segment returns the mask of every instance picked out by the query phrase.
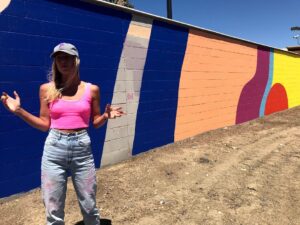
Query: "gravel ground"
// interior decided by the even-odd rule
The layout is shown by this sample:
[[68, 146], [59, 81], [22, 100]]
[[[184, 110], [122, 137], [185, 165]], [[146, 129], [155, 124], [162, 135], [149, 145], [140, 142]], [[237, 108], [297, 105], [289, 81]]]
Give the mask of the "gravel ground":
[[[103, 224], [124, 225], [184, 225], [300, 225], [300, 219], [300, 118], [300, 108], [298, 107], [239, 125], [211, 131], [177, 143], [158, 148], [118, 164], [100, 169], [97, 173], [98, 187], [97, 203], [101, 214]], [[0, 225], [45, 225], [44, 210], [41, 198], [40, 189], [36, 189], [23, 195], [0, 200]], [[83, 224], [73, 187], [69, 181], [66, 208], [66, 225]]]

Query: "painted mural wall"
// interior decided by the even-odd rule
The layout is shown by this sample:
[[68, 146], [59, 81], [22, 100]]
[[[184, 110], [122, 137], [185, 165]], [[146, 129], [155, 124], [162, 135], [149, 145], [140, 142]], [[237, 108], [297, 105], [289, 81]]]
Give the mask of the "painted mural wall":
[[[0, 0], [0, 91], [6, 91], [11, 94], [13, 90], [17, 90], [22, 100], [22, 106], [37, 116], [39, 112], [38, 90], [41, 84], [46, 82], [51, 62], [49, 55], [55, 45], [61, 42], [71, 42], [78, 47], [81, 59], [81, 79], [100, 85], [102, 110], [107, 102], [122, 106], [127, 113], [125, 117], [115, 120], [109, 120], [105, 126], [96, 130], [91, 128], [89, 132], [93, 141], [92, 148], [97, 167], [113, 164], [154, 148], [193, 136], [206, 131], [247, 121], [300, 105], [300, 57], [297, 55], [229, 37], [173, 22], [168, 22], [157, 17], [113, 7], [109, 7], [107, 3], [95, 4], [74, 0]], [[0, 197], [27, 191], [40, 185], [40, 166], [44, 141], [47, 135], [32, 128], [0, 106]]]

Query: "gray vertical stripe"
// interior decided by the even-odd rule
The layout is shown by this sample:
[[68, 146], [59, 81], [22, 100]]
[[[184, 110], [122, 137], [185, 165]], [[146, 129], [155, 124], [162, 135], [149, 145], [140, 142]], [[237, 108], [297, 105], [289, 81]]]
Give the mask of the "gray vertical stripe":
[[[118, 69], [112, 101], [112, 105], [116, 105], [121, 106], [126, 113], [127, 114], [115, 120], [108, 120], [101, 164], [103, 166], [116, 163], [129, 158], [132, 156], [132, 149], [135, 132], [136, 118], [140, 95], [141, 84], [149, 43], [152, 24], [152, 19], [143, 18], [138, 16], [133, 16], [124, 44]], [[142, 32], [146, 30], [149, 32], [144, 33]]]

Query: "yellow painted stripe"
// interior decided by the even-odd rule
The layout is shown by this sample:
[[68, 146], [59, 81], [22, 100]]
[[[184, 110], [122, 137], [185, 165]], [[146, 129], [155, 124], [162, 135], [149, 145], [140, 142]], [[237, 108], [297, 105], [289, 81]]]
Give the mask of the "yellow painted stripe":
[[285, 53], [277, 51], [275, 51], [274, 54], [274, 69], [272, 86], [277, 83], [278, 83], [282, 84], [285, 88], [287, 93], [288, 99], [288, 104], [289, 108], [294, 107], [300, 105], [300, 93], [299, 89], [300, 85], [300, 57], [294, 56], [289, 55]]

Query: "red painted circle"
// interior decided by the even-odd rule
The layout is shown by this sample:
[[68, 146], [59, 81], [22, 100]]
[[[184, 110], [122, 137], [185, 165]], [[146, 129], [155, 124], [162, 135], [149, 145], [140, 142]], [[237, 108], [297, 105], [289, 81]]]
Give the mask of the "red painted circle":
[[284, 86], [278, 83], [276, 83], [271, 89], [267, 98], [265, 109], [265, 115], [269, 115], [269, 114], [287, 109], [288, 109], [288, 100], [286, 92]]

